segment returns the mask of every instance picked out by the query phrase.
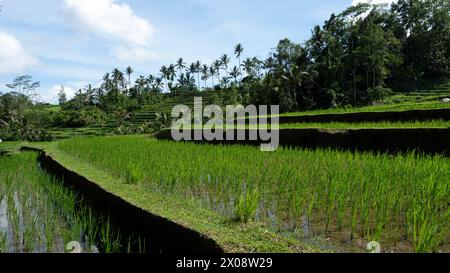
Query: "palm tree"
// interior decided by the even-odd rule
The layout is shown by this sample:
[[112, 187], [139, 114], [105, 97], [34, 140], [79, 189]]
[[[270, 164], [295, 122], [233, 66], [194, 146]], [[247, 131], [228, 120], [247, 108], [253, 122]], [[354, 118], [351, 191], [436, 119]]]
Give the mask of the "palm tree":
[[266, 59], [263, 65], [264, 69], [266, 70], [266, 74], [273, 72], [274, 69], [276, 65], [276, 62], [274, 58], [272, 57], [268, 57], [270, 58]]
[[155, 79], [155, 81], [154, 88], [159, 89], [159, 88], [163, 88], [164, 86], [162, 79], [158, 77], [158, 78]]
[[103, 77], [103, 87], [107, 93], [109, 91], [111, 86], [110, 73], [106, 73]]
[[136, 82], [137, 87], [133, 88], [133, 91], [130, 91], [130, 96], [136, 98], [141, 94], [142, 94], [142, 91], [147, 87], [148, 83], [148, 82], [147, 78], [141, 75], [136, 81], [135, 84]]
[[171, 64], [168, 69], [168, 73], [169, 79], [170, 80], [168, 84], [169, 85], [169, 89], [171, 92], [172, 88], [173, 82], [176, 75], [176, 70], [175, 65]]
[[253, 64], [253, 68], [256, 76], [259, 78], [261, 78], [261, 74], [260, 72], [264, 64], [264, 62], [260, 60], [256, 57], [253, 57], [252, 60]]
[[244, 50], [244, 49], [241, 43], [239, 43], [235, 46], [234, 53], [236, 56], [239, 62], [239, 70], [241, 77], [241, 81], [242, 83], [242, 78], [241, 61], [241, 56]]
[[220, 76], [221, 62], [220, 60], [216, 60], [215, 62], [214, 60], [213, 66], [217, 74], [218, 79], [218, 83], [220, 86]]
[[245, 61], [244, 59], [243, 66], [245, 71], [248, 77], [249, 76], [253, 76], [254, 70], [254, 64], [252, 59], [248, 58]]
[[[189, 73], [193, 75], [197, 72], [197, 68], [196, 63], [191, 63], [191, 64], [188, 69], [187, 69]], [[200, 88], [200, 86], [197, 87]], [[198, 84], [199, 86], [199, 83]]]
[[178, 72], [179, 72], [184, 69], [186, 68], [186, 64], [184, 62], [183, 58], [179, 58], [176, 63], [176, 67]]
[[147, 83], [152, 86], [153, 86], [153, 82], [154, 83], [156, 78], [154, 78], [156, 77], [150, 74], [147, 78]]
[[131, 88], [131, 75], [132, 75], [134, 71], [129, 65], [126, 69], [126, 74], [128, 75], [128, 79], [129, 89]]
[[126, 85], [125, 82], [126, 81], [124, 76], [123, 72], [116, 68], [115, 68], [112, 73], [112, 80], [114, 84], [115, 88], [116, 86], [117, 91], [120, 91], [124, 89]]
[[200, 90], [200, 76], [201, 62], [199, 61], [198, 60], [195, 64], [196, 71], [198, 80], [198, 85]]
[[230, 76], [234, 78], [235, 83], [237, 86], [238, 80], [239, 75], [240, 77], [240, 72], [238, 68], [235, 65], [230, 73]]
[[209, 71], [212, 81], [212, 88], [214, 88], [214, 77], [216, 73], [216, 71], [214, 67], [214, 65], [212, 65], [209, 67]]
[[227, 54], [224, 54], [220, 59], [222, 67], [222, 69], [226, 72], [227, 78], [228, 76], [228, 66], [231, 61], [231, 59], [229, 58]]
[[226, 78], [228, 78], [228, 66], [231, 61], [231, 60], [226, 53], [225, 55], [224, 53], [220, 59], [222, 65], [222, 69], [224, 70], [226, 74]]
[[205, 63], [201, 68], [202, 75], [202, 79], [203, 79], [205, 83], [205, 88], [203, 89], [206, 89], [207, 85], [206, 81], [209, 79], [209, 68]]
[[167, 86], [167, 82], [170, 76], [170, 74], [168, 68], [166, 66], [162, 66], [160, 70], [161, 76], [165, 81], [165, 86]]

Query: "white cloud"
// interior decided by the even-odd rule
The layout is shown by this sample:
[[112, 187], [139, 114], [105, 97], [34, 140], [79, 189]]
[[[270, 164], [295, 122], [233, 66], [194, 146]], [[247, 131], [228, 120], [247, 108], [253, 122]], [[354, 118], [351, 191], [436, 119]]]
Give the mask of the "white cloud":
[[0, 74], [15, 73], [21, 72], [26, 68], [30, 66], [38, 63], [37, 59], [27, 52], [25, 50], [20, 42], [13, 36], [4, 32], [0, 32]]
[[115, 0], [65, 0], [65, 9], [67, 13], [76, 23], [82, 27], [83, 31], [87, 31], [105, 38], [109, 41], [119, 43], [112, 47], [116, 57], [122, 61], [135, 61], [148, 60], [153, 55], [149, 47], [153, 40], [154, 30], [153, 26], [146, 20], [134, 14], [133, 10], [126, 4], [120, 4], [115, 2]]
[[138, 63], [142, 63], [149, 60], [153, 59], [155, 56], [154, 52], [146, 48], [126, 48], [121, 46], [114, 48], [114, 55], [121, 61], [133, 61]]
[[[50, 88], [41, 92], [37, 92], [39, 93], [39, 100], [44, 102], [56, 104], [58, 103], [58, 94], [61, 89], [61, 85], [55, 85]], [[66, 96], [68, 100], [73, 98], [75, 94], [76, 93], [75, 88], [65, 85], [64, 86], [64, 90], [66, 94]]]

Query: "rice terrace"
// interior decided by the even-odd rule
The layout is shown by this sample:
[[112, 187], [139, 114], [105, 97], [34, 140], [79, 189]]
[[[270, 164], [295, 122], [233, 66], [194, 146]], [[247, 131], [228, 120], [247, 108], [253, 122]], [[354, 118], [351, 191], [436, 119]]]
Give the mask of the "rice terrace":
[[[24, 1], [0, 1], [0, 253], [47, 253], [131, 254], [330, 253], [450, 253], [450, 3], [446, 0], [334, 1], [312, 4], [307, 1], [287, 1], [283, 4], [290, 9], [327, 12], [327, 16], [312, 20], [269, 3], [272, 12], [251, 2], [232, 0], [229, 5], [255, 8], [259, 15], [249, 14], [250, 26], [238, 15], [229, 14], [237, 22], [219, 26], [217, 9], [230, 10], [225, 3], [201, 5], [195, 1], [185, 1], [205, 10], [204, 23], [190, 20], [186, 27], [212, 25], [203, 38], [192, 29], [180, 34], [186, 14], [171, 23], [153, 13], [144, 1], [94, 0], [88, 10], [86, 0], [51, 0], [59, 9], [49, 8], [63, 28], [56, 28], [53, 21], [43, 22], [50, 30], [32, 32], [33, 16], [22, 20]], [[265, 22], [267, 37], [254, 27], [265, 15], [280, 22]], [[41, 48], [51, 42], [49, 37], [65, 40], [65, 36], [80, 40]], [[308, 28], [292, 28], [289, 24], [309, 24]], [[198, 268], [214, 266], [206, 261], [197, 263]], [[180, 267], [196, 266], [182, 259]], [[185, 58], [172, 58], [174, 54], [186, 54]]]

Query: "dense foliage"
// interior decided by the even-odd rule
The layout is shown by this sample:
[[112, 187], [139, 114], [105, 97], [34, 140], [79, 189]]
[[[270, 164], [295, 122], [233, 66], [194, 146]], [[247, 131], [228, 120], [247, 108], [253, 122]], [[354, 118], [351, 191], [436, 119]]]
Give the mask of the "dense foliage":
[[334, 14], [321, 26], [314, 27], [311, 38], [303, 44], [297, 44], [287, 39], [282, 39], [265, 60], [255, 58], [244, 58], [244, 47], [239, 43], [234, 50], [236, 65], [232, 67], [232, 58], [225, 54], [209, 65], [196, 61], [189, 65], [180, 57], [175, 64], [161, 67], [159, 75], [139, 76], [133, 86], [130, 79], [133, 71], [129, 66], [124, 73], [117, 69], [104, 76], [102, 85], [98, 88], [89, 87], [79, 92], [67, 107], [75, 109], [88, 105], [95, 105], [104, 110], [126, 109], [132, 111], [157, 99], [157, 94], [164, 93], [174, 94], [207, 90], [238, 90], [237, 101], [242, 103], [263, 104], [280, 104], [282, 111], [287, 111], [328, 108], [338, 106], [348, 106], [367, 105], [384, 97], [392, 90], [412, 90], [444, 81], [449, 77], [450, 43], [450, 5], [448, 1], [414, 0], [401, 0], [391, 6], [374, 6], [363, 4], [351, 7], [340, 14]]

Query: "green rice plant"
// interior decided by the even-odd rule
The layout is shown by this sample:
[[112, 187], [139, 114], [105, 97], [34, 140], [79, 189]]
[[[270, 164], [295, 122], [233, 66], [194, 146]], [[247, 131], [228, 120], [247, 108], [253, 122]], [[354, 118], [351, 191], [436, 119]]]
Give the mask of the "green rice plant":
[[[418, 243], [420, 235], [429, 232], [435, 241], [433, 249], [448, 244], [448, 236], [442, 236], [442, 230], [448, 230], [449, 224], [444, 217], [449, 205], [450, 158], [437, 155], [432, 156], [412, 153], [394, 155], [340, 151], [325, 149], [309, 150], [289, 148], [280, 148], [272, 153], [263, 153], [256, 147], [245, 146], [203, 145], [162, 141], [136, 136], [110, 137], [78, 138], [56, 143], [54, 149], [58, 152], [107, 172], [125, 182], [119, 186], [128, 198], [135, 200], [134, 189], [141, 189], [146, 192], [172, 196], [187, 202], [193, 202], [231, 218], [244, 222], [256, 219], [271, 228], [274, 222], [280, 224], [278, 230], [291, 229], [293, 223], [301, 223], [306, 220], [310, 231], [314, 226], [314, 234], [319, 235], [326, 233], [331, 237], [335, 231], [348, 231], [351, 238], [380, 239], [382, 245], [388, 247], [406, 239], [413, 241], [415, 233]], [[145, 183], [138, 183], [132, 187], [125, 181], [131, 165], [132, 161], [140, 176], [145, 177]], [[418, 224], [422, 209], [430, 220], [414, 227], [414, 214]], [[416, 212], [410, 212], [416, 203]], [[145, 200], [146, 196], [139, 196], [139, 200]], [[434, 233], [434, 225], [440, 226]]]
[[23, 230], [22, 238], [22, 243], [26, 252], [31, 252], [34, 250], [35, 242], [38, 237], [37, 235], [36, 237], [36, 233], [38, 222], [38, 220], [36, 216], [34, 216], [28, 221]]
[[134, 163], [129, 163], [128, 166], [126, 174], [126, 180], [127, 184], [131, 184], [135, 185], [143, 181], [144, 177], [140, 168]]
[[139, 253], [141, 254], [145, 253], [146, 247], [146, 239], [144, 238], [141, 239], [141, 237], [138, 238], [138, 243]]
[[259, 193], [256, 189], [253, 190], [244, 188], [243, 192], [238, 197], [235, 202], [235, 218], [240, 221], [244, 223], [248, 223], [249, 221], [254, 219], [259, 203], [260, 198]]
[[303, 123], [296, 123], [280, 124], [280, 128], [285, 129], [304, 129], [309, 128], [332, 129], [360, 129], [375, 128], [379, 129], [400, 128], [450, 128], [450, 121], [438, 120], [430, 120], [428, 121], [420, 121], [398, 122], [382, 121], [384, 122], [357, 122], [353, 123], [347, 122], [338, 122], [316, 123], [311, 123], [307, 122]]
[[13, 235], [16, 240], [19, 240], [20, 232], [20, 212], [18, 207], [17, 206], [15, 198], [15, 192], [9, 192], [7, 196], [7, 213], [10, 226], [13, 233]]
[[[443, 188], [439, 189], [435, 178], [432, 176], [429, 181], [425, 184], [420, 193], [420, 194], [409, 211], [410, 215], [408, 219], [412, 220], [413, 234], [413, 241], [416, 253], [433, 252], [439, 244], [442, 238], [448, 230], [448, 226], [450, 213], [448, 208], [438, 208], [436, 211], [436, 206], [440, 203], [438, 199], [448, 200], [447, 192], [448, 188]], [[437, 212], [444, 209], [445, 213], [441, 215]]]
[[5, 232], [0, 232], [0, 253], [6, 253], [8, 249], [7, 240], [7, 233]]
[[48, 252], [51, 252], [53, 250], [54, 244], [54, 235], [55, 231], [54, 224], [54, 218], [53, 214], [47, 212], [44, 217], [43, 230], [44, 235], [45, 233], [45, 238], [46, 248]]
[[[80, 235], [85, 234], [90, 248], [99, 238], [99, 231], [103, 223], [95, 217], [89, 208], [71, 191], [63, 186], [60, 181], [48, 175], [38, 168], [36, 161], [36, 153], [18, 153], [8, 157], [0, 157], [0, 197], [0, 204], [5, 207], [7, 219], [10, 227], [6, 233], [0, 233], [0, 252], [13, 251], [27, 252], [42, 251], [52, 252], [63, 250], [56, 247], [54, 243], [62, 240], [66, 242], [80, 240]], [[115, 252], [120, 252], [120, 234], [112, 233], [112, 228], [108, 227], [103, 232], [103, 236], [108, 239], [108, 251]], [[8, 242], [5, 238], [11, 238], [12, 242]]]
[[91, 209], [87, 209], [87, 211], [84, 215], [85, 224], [84, 229], [86, 233], [87, 241], [89, 249], [91, 249], [98, 238], [99, 226], [97, 222], [97, 219], [95, 218]]
[[101, 245], [105, 253], [119, 253], [121, 248], [120, 241], [120, 234], [113, 231], [108, 216], [108, 219], [102, 223], [101, 228], [100, 226]]

